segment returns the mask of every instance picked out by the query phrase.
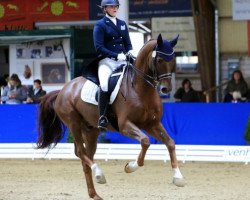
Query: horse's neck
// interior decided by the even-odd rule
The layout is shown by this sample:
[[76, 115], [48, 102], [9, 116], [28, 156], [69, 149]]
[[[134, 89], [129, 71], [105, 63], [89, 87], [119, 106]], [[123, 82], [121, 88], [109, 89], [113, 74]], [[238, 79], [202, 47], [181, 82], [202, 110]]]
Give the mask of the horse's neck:
[[[133, 81], [135, 82], [135, 83], [140, 85], [140, 87], [145, 88], [146, 88], [150, 85], [142, 78], [143, 73], [145, 75], [149, 75], [150, 73], [150, 65], [152, 61], [152, 52], [156, 44], [156, 42], [157, 41], [153, 40], [145, 44], [143, 48], [140, 51], [135, 62], [135, 66], [140, 72], [137, 72], [137, 76], [136, 74]], [[141, 72], [141, 74], [139, 73]]]
[[145, 98], [146, 97], [153, 98], [157, 93], [156, 89], [146, 81], [143, 77], [143, 75], [149, 74], [149, 67], [151, 59], [152, 54], [152, 50], [153, 50], [156, 44], [156, 41], [152, 40], [153, 41], [150, 41], [145, 45], [144, 46], [139, 53], [135, 62], [135, 66], [138, 70], [138, 72], [136, 72], [134, 71], [132, 79], [131, 89], [133, 89], [139, 97]]
[[140, 51], [135, 62], [135, 65], [139, 70], [145, 72], [143, 73], [147, 73], [149, 70], [149, 63], [151, 58], [150, 57], [152, 56], [152, 52], [156, 44], [156, 42], [157, 41], [154, 40], [150, 41], [143, 46], [143, 47]]

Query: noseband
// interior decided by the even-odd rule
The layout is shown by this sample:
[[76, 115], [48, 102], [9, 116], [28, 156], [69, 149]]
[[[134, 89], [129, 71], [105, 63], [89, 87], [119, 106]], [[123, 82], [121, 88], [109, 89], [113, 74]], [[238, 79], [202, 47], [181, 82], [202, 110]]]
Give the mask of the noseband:
[[[167, 54], [161, 51], [158, 51], [154, 50], [158, 47], [155, 47], [153, 52], [152, 53], [152, 57], [151, 62], [149, 67], [151, 70], [153, 75], [152, 76], [148, 74], [145, 73], [139, 69], [134, 66], [133, 64], [129, 63], [129, 66], [131, 66], [133, 70], [143, 78], [146, 82], [147, 83], [151, 86], [155, 88], [158, 86], [160, 81], [164, 79], [171, 79], [172, 77], [172, 73], [168, 73], [160, 74], [159, 76], [156, 66], [157, 56], [161, 57], [157, 54], [161, 54], [165, 55], [170, 56], [174, 54], [174, 50], [171, 54]], [[129, 55], [129, 59], [128, 59], [129, 61], [131, 57], [130, 57], [131, 55]]]

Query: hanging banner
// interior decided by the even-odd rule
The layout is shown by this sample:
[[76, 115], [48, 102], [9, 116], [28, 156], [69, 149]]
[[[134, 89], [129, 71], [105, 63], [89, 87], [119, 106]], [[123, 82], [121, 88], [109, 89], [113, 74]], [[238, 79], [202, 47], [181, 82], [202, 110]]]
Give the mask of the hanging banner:
[[27, 10], [29, 10], [29, 17], [35, 21], [37, 22], [41, 21], [45, 22], [52, 21], [74, 21], [87, 20], [89, 15], [88, 10], [88, 1], [86, 0], [85, 1], [81, 0], [70, 0], [72, 1], [64, 0], [33, 0], [32, 3], [27, 4]]
[[30, 0], [22, 0], [24, 1], [16, 0], [0, 0], [0, 30], [32, 30], [34, 22], [47, 22], [54, 21], [52, 22], [61, 21], [74, 21], [89, 20], [89, 0], [70, 0], [72, 1], [66, 0], [32, 0], [32, 4]]
[[24, 19], [26, 20], [21, 20], [9, 22], [0, 22], [0, 31], [3, 30], [31, 30], [35, 27], [32, 25], [34, 25], [32, 21], [28, 20]]
[[193, 17], [166, 17], [164, 18], [152, 18], [152, 36], [153, 38], [157, 38], [158, 34], [162, 34], [162, 36], [166, 39], [170, 40], [174, 38], [178, 35], [179, 35], [179, 39], [175, 49], [176, 52], [193, 51], [197, 51], [196, 41], [195, 36], [195, 30], [194, 26]]
[[157, 17], [186, 16], [192, 16], [192, 13], [191, 0], [129, 0], [129, 9], [130, 15], [129, 15], [131, 19], [146, 18]]
[[[101, 3], [101, 0], [89, 0], [89, 19], [92, 20], [97, 20], [101, 19], [104, 15], [104, 14], [101, 8], [99, 7]], [[121, 1], [120, 3], [122, 3]]]
[[[192, 16], [192, 13], [191, 0], [129, 0], [129, 19], [148, 19], [154, 17], [180, 16]], [[92, 0], [90, 1], [89, 2], [89, 16], [90, 20], [95, 20], [99, 19], [104, 15], [102, 11], [98, 6], [101, 2], [101, 0]], [[120, 4], [124, 3], [120, 0]]]
[[21, 2], [20, 0], [10, 0], [6, 1], [2, 0], [1, 2], [0, 0], [0, 22], [7, 21], [11, 21], [24, 20], [26, 17], [26, 9], [25, 2]]
[[31, 30], [33, 27], [33, 23], [32, 21], [27, 19], [26, 14], [26, 1], [14, 0], [0, 0], [0, 30]]
[[250, 1], [248, 0], [233, 0], [232, 10], [233, 16], [233, 20], [250, 20]]

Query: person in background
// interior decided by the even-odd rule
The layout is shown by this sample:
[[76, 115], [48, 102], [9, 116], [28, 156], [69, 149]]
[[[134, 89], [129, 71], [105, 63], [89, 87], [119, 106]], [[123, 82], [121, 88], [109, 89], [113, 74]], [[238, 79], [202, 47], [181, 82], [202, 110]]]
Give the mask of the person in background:
[[233, 96], [233, 93], [237, 92], [239, 93], [238, 96], [240, 96], [240, 99], [245, 98], [246, 98], [247, 93], [248, 91], [248, 87], [246, 81], [245, 81], [241, 71], [239, 70], [235, 70], [232, 75], [231, 80], [229, 81], [225, 90], [225, 93], [224, 102], [233, 102], [235, 100]]
[[232, 100], [231, 102], [234, 103], [238, 103], [245, 102], [242, 98], [241, 93], [237, 91], [234, 91], [232, 94], [233, 99]]
[[1, 77], [0, 78], [0, 97], [3, 92], [4, 87], [6, 87], [9, 81], [9, 74], [5, 74]]
[[2, 103], [11, 104], [20, 104], [24, 102], [22, 101], [25, 101], [27, 97], [27, 91], [25, 87], [23, 86], [22, 85], [20, 80], [17, 74], [12, 74], [9, 81], [9, 85], [5, 86], [4, 91], [3, 89], [3, 94], [1, 95], [1, 99]]
[[40, 103], [41, 100], [44, 95], [46, 95], [46, 91], [45, 91], [42, 89], [41, 80], [37, 79], [35, 80], [34, 81], [34, 89], [28, 93], [28, 97], [26, 101], [26, 103]]
[[175, 98], [177, 102], [200, 102], [200, 99], [198, 94], [192, 87], [191, 81], [188, 79], [184, 79], [182, 82], [182, 87], [179, 88], [174, 95], [174, 99]]

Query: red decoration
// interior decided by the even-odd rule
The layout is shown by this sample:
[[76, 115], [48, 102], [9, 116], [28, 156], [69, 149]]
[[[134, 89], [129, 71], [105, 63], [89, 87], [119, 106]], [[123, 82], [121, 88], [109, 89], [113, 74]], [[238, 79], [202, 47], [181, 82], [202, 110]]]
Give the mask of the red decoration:
[[41, 21], [45, 22], [50, 21], [76, 21], [84, 20], [88, 19], [88, 1], [86, 0], [69, 0], [71, 1], [65, 0], [33, 0], [31, 4], [27, 4], [27, 7], [29, 11], [29, 17], [35, 21]]
[[74, 21], [89, 20], [89, 0], [32, 0], [32, 2], [29, 0], [0, 0], [0, 30], [28, 30], [33, 29], [33, 25], [35, 22], [39, 22]]

